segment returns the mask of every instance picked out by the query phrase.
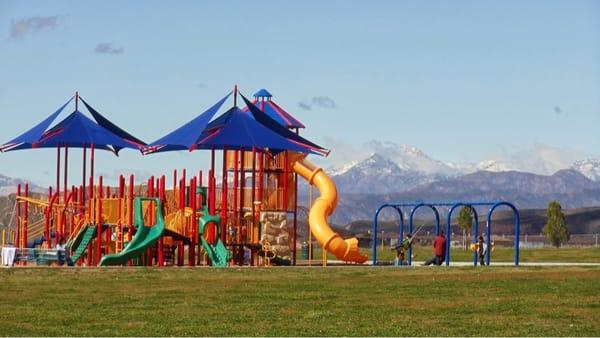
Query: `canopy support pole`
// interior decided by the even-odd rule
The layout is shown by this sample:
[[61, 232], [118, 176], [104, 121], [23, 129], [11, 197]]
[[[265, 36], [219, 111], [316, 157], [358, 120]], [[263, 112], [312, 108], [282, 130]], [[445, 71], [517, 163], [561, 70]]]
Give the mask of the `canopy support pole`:
[[[58, 145], [57, 148], [57, 153], [56, 164], [57, 162], [56, 171], [56, 192], [58, 192], [60, 197], [60, 192], [61, 191], [60, 186], [60, 168], [61, 154], [60, 145]], [[57, 202], [60, 203], [60, 198], [59, 199]]]
[[83, 190], [82, 200], [85, 201], [86, 197], [86, 170], [87, 152], [87, 148], [84, 144], [83, 151], [83, 156], [82, 175], [83, 179], [82, 180], [82, 192]]
[[227, 177], [227, 149], [225, 146], [222, 153], [223, 154], [222, 167], [222, 185], [221, 210], [222, 230], [221, 232], [222, 236], [222, 240], [227, 246], [227, 240], [226, 242], [228, 232], [227, 231], [227, 222], [228, 200], [228, 193], [227, 188], [228, 190]]
[[66, 204], [68, 193], [68, 146], [65, 145], [64, 152], [64, 185], [64, 200]]

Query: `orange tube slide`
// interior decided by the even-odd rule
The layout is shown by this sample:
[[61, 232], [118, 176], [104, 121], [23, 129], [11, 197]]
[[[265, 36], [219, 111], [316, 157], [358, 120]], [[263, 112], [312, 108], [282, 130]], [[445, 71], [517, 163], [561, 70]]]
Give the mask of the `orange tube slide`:
[[317, 240], [325, 250], [332, 253], [339, 259], [343, 261], [350, 262], [363, 263], [367, 260], [366, 256], [361, 255], [358, 249], [358, 241], [355, 237], [345, 240], [332, 230], [327, 221], [327, 217], [332, 214], [337, 205], [337, 191], [334, 184], [321, 168], [315, 166], [303, 158], [293, 162], [293, 170], [313, 185], [320, 191], [320, 195], [313, 204], [309, 213], [309, 223], [311, 231]]

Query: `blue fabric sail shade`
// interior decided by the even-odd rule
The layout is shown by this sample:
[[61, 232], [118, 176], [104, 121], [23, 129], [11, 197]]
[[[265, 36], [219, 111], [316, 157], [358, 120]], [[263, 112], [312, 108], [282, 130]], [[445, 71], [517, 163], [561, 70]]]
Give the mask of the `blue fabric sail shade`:
[[301, 145], [303, 147], [310, 150], [310, 152], [326, 156], [328, 155], [330, 151], [310, 141], [291, 131], [273, 119], [248, 100], [244, 95], [240, 94], [246, 105], [249, 111], [249, 115], [253, 117], [254, 120], [266, 127], [280, 136], [287, 139], [295, 144]]
[[287, 150], [305, 153], [321, 154], [303, 144], [287, 138], [280, 135], [254, 119], [252, 115], [245, 112], [236, 107], [233, 107], [212, 123], [206, 129], [199, 140], [190, 150], [199, 149], [220, 149], [251, 150], [254, 148], [259, 151], [274, 152], [278, 152]]
[[145, 154], [157, 152], [180, 150], [189, 150], [198, 142], [209, 123], [221, 107], [231, 94], [231, 92], [207, 110], [189, 122], [161, 138], [153, 142], [142, 150]]
[[[83, 98], [79, 97], [79, 98], [83, 103], [94, 119], [99, 125], [113, 134], [121, 138], [127, 142], [135, 148], [140, 149], [147, 145], [145, 142], [137, 138], [119, 127], [98, 112], [86, 102]], [[123, 148], [116, 145], [112, 145], [116, 152], [117, 152]]]
[[4, 152], [12, 150], [22, 149], [27, 148], [31, 148], [32, 145], [40, 140], [46, 131], [58, 116], [73, 99], [75, 97], [71, 97], [70, 99], [53, 113], [41, 122], [32, 128], [8, 142], [0, 146], [0, 151]]
[[79, 111], [75, 111], [53, 127], [45, 132], [38, 140], [32, 143], [24, 143], [18, 146], [11, 148], [10, 150], [32, 149], [41, 148], [53, 148], [61, 146], [67, 146], [73, 148], [80, 148], [89, 147], [93, 144], [96, 149], [101, 149], [111, 151], [118, 155], [118, 149], [127, 148], [139, 149], [139, 147], [110, 132], [87, 117]]
[[50, 148], [64, 146], [75, 148], [81, 148], [94, 146], [97, 149], [101, 149], [110, 151], [116, 154], [123, 148], [129, 148], [141, 150], [141, 148], [145, 143], [121, 129], [107, 119], [82, 100], [96, 121], [89, 118], [79, 111], [75, 111], [59, 122], [52, 126], [53, 123], [73, 98], [71, 99], [43, 121], [21, 135], [0, 147], [0, 151], [9, 151], [40, 148]]

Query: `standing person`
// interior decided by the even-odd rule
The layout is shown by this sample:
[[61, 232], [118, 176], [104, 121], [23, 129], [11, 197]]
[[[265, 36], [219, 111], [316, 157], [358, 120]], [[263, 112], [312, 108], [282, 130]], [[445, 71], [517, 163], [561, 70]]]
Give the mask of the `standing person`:
[[477, 245], [477, 249], [480, 265], [484, 266], [485, 264], [485, 258], [487, 250], [487, 246], [484, 240], [483, 236], [479, 235]]
[[445, 259], [446, 249], [446, 240], [443, 229], [438, 236], [434, 239], [433, 248], [434, 246], [434, 256], [425, 262], [423, 265], [430, 265], [432, 264], [441, 265]]

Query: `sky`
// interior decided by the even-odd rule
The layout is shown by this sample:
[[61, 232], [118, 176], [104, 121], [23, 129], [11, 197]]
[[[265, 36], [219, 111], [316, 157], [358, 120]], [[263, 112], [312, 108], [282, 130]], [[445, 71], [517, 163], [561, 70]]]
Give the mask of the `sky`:
[[[332, 166], [350, 160], [354, 151], [372, 140], [414, 145], [432, 157], [447, 162], [475, 162], [492, 158], [521, 159], [542, 155], [562, 164], [578, 158], [600, 158], [600, 1], [225, 1], [0, 1], [0, 143], [7, 142], [54, 111], [78, 90], [83, 98], [112, 121], [150, 143], [206, 110], [236, 85], [247, 96], [264, 87], [274, 94], [274, 100], [307, 125], [303, 135], [333, 150], [331, 157], [318, 162]], [[111, 179], [121, 172], [143, 175], [167, 173], [176, 168], [204, 169], [208, 161], [209, 152], [171, 153], [142, 157], [134, 151], [123, 150], [118, 159], [109, 153], [98, 154], [98, 171]], [[40, 184], [51, 183], [55, 174], [55, 151], [35, 150], [0, 154], [0, 174], [28, 178]], [[80, 151], [70, 151], [74, 170], [79, 170]], [[62, 116], [74, 110], [72, 105]]]

